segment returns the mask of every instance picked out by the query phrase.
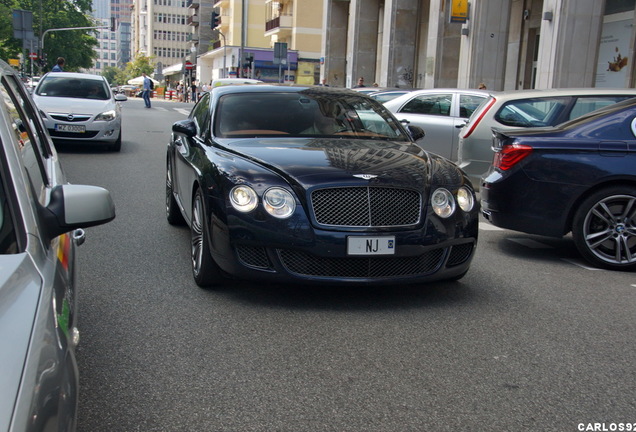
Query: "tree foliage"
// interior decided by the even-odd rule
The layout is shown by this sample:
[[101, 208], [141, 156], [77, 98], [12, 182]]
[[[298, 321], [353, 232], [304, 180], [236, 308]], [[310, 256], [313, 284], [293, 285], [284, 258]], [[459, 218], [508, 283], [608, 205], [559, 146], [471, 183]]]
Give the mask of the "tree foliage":
[[134, 59], [131, 62], [127, 63], [124, 73], [126, 80], [134, 78], [139, 76], [143, 73], [150, 75], [154, 72], [154, 67], [151, 63], [151, 57], [148, 57], [142, 54], [138, 53]]
[[[97, 26], [89, 14], [92, 7], [92, 0], [0, 0], [0, 55], [3, 59], [14, 58], [22, 51], [22, 40], [13, 39], [12, 16], [11, 9], [22, 9], [33, 12], [33, 27], [34, 33], [39, 40], [46, 30], [52, 29]], [[46, 56], [48, 61], [44, 67], [43, 72], [50, 70], [58, 57], [64, 57], [66, 61], [65, 71], [76, 71], [82, 68], [88, 68], [92, 67], [96, 54], [93, 48], [97, 46], [97, 41], [95, 37], [95, 30], [71, 30], [69, 31], [53, 31], [46, 33], [43, 43]]]

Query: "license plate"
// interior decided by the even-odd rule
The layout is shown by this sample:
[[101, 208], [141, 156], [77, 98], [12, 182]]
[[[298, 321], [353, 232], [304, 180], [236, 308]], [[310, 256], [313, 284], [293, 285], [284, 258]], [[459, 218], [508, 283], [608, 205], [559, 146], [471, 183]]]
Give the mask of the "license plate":
[[81, 133], [85, 133], [86, 130], [84, 125], [74, 125], [56, 124], [55, 126], [55, 130], [61, 132]]
[[395, 237], [393, 236], [369, 237], [355, 236], [347, 237], [347, 255], [391, 255], [395, 254]]

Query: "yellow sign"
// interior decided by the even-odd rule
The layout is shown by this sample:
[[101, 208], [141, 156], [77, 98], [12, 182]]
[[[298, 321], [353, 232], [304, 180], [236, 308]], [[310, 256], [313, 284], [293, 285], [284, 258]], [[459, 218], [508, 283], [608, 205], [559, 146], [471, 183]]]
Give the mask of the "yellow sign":
[[20, 64], [20, 63], [19, 59], [9, 59], [9, 65], [14, 66], [19, 66]]
[[451, 0], [451, 11], [450, 22], [457, 23], [466, 23], [468, 16], [468, 0]]

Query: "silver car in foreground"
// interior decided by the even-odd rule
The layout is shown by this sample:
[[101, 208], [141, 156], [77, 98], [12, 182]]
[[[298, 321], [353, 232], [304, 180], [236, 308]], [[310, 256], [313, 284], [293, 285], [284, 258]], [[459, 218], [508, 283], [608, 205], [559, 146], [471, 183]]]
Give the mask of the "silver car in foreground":
[[51, 72], [42, 77], [35, 90], [33, 98], [40, 111], [50, 135], [56, 141], [63, 141], [105, 143], [114, 151], [120, 151], [122, 142], [121, 125], [121, 109], [120, 102], [128, 99], [124, 94], [113, 94], [110, 85], [103, 76], [79, 73], [69, 73]]
[[503, 131], [515, 128], [527, 128], [553, 126], [581, 116], [595, 110], [632, 97], [636, 97], [636, 89], [561, 89], [512, 91], [493, 94], [470, 118], [459, 134], [458, 164], [466, 172], [476, 188], [480, 187], [480, 178], [488, 171], [493, 160], [493, 127]]
[[75, 248], [85, 240], [84, 228], [108, 222], [115, 217], [114, 205], [108, 191], [99, 187], [68, 184], [59, 163], [57, 153], [26, 88], [7, 64], [0, 60], [0, 371], [0, 431], [20, 432], [31, 431], [75, 431], [78, 394], [78, 372], [75, 357], [75, 348], [79, 339], [77, 327], [77, 292], [75, 268]]
[[460, 89], [440, 89], [415, 90], [391, 100], [384, 102], [384, 106], [392, 112], [399, 121], [424, 129], [425, 137], [416, 143], [426, 150], [435, 153], [453, 161], [457, 160], [459, 130], [481, 103], [488, 99], [492, 92], [482, 90]]

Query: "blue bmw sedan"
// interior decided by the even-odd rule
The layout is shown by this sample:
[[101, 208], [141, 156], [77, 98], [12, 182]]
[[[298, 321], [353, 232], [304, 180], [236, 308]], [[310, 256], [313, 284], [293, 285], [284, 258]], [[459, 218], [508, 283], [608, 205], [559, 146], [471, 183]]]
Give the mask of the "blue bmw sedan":
[[495, 153], [492, 165], [481, 181], [481, 195], [482, 213], [495, 226], [539, 235], [561, 237], [571, 232], [577, 248], [583, 257], [598, 267], [620, 270], [636, 269], [636, 97], [594, 112], [552, 128], [527, 129], [502, 132], [493, 129], [493, 149]]

